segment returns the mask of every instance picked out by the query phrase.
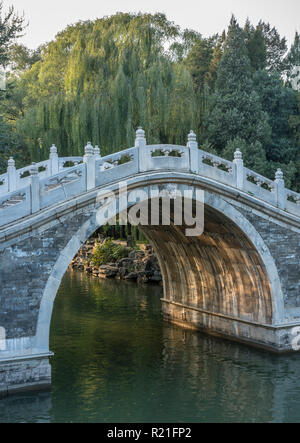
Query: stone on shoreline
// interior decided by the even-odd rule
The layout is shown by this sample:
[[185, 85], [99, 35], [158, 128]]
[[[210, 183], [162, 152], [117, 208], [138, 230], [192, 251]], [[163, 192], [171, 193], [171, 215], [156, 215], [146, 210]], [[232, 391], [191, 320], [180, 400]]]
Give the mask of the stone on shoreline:
[[115, 266], [107, 265], [103, 265], [99, 267], [99, 276], [103, 275], [107, 278], [114, 278], [116, 277], [118, 273], [118, 268]]
[[91, 239], [83, 246], [71, 262], [70, 267], [91, 274], [95, 277], [99, 278], [110, 279], [116, 278], [121, 280], [134, 281], [138, 283], [162, 283], [162, 277], [158, 260], [153, 252], [153, 248], [149, 245], [141, 245], [139, 250], [134, 250], [129, 253], [129, 257], [122, 259], [115, 263], [109, 263], [105, 265], [95, 266], [92, 263], [93, 251], [95, 244], [95, 240]]

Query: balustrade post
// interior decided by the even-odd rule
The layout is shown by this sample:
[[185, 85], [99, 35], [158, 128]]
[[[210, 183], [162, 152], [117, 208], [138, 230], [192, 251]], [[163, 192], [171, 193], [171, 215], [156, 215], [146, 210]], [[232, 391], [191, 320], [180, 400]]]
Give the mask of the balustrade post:
[[136, 133], [135, 147], [139, 149], [139, 172], [144, 172], [148, 170], [150, 166], [150, 159], [151, 153], [149, 149], [147, 149], [147, 144], [145, 136], [145, 131], [141, 128], [143, 127], [139, 127]]
[[286, 205], [286, 194], [285, 183], [283, 173], [280, 168], [278, 169], [275, 175], [275, 184], [276, 196], [277, 206], [282, 209], [285, 209]]
[[97, 160], [101, 159], [101, 154], [99, 146], [96, 145], [94, 149], [94, 152], [95, 160]]
[[92, 146], [91, 142], [88, 142], [87, 146], [85, 148], [85, 154], [83, 158], [83, 161], [86, 165], [86, 178], [87, 190], [90, 190], [95, 188], [96, 180], [95, 159], [93, 146]]
[[53, 144], [51, 148], [50, 149], [50, 175], [55, 175], [59, 173], [59, 160], [58, 156], [57, 147]]
[[236, 178], [236, 187], [240, 189], [243, 189], [244, 187], [244, 168], [242, 152], [238, 149], [234, 154], [234, 158], [233, 163], [235, 164]]
[[7, 176], [8, 174], [8, 192], [12, 192], [16, 190], [17, 188], [17, 179], [15, 163], [15, 162], [12, 156], [8, 161]]
[[31, 213], [35, 213], [39, 211], [40, 209], [40, 185], [39, 174], [37, 165], [34, 162], [31, 166], [30, 170], [31, 182]]
[[199, 174], [199, 152], [196, 134], [191, 130], [188, 136], [188, 140], [187, 147], [189, 148], [190, 152], [190, 171], [193, 173]]

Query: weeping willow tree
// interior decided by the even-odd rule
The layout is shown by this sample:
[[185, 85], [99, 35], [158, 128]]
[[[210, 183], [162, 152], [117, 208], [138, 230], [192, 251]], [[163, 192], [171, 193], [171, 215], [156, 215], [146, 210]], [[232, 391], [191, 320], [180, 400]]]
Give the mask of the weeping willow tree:
[[24, 138], [34, 161], [44, 158], [48, 155], [49, 147], [54, 142], [59, 148], [60, 155], [75, 155], [82, 153], [83, 147], [88, 140], [100, 146], [104, 155], [133, 145], [136, 128], [141, 124], [145, 129], [150, 143], [169, 142], [181, 144], [186, 142], [186, 136], [189, 130], [196, 125], [196, 99], [191, 76], [187, 69], [168, 54], [165, 48], [180, 36], [179, 28], [167, 20], [164, 14], [120, 14], [90, 22], [81, 22], [68, 28], [56, 36], [56, 40], [43, 47], [41, 60], [34, 64], [23, 76], [21, 80], [23, 87], [26, 91], [24, 116], [17, 121], [17, 130]]

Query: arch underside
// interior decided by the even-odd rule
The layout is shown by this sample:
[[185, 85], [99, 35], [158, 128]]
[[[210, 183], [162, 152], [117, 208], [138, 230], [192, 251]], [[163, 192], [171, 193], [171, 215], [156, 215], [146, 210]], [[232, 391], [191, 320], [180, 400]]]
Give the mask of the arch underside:
[[[196, 237], [187, 237], [185, 230], [191, 226], [175, 226], [171, 212], [171, 224], [167, 226], [157, 225], [140, 226], [153, 246], [159, 260], [164, 282], [164, 296], [163, 311], [166, 319], [187, 326], [219, 333], [225, 336], [238, 337], [249, 342], [275, 344], [274, 330], [266, 330], [264, 326], [275, 325], [283, 304], [282, 295], [277, 272], [270, 254], [259, 234], [242, 214], [227, 202], [212, 194], [206, 192], [205, 205], [205, 223], [203, 235]], [[76, 233], [61, 253], [53, 269], [43, 294], [38, 319], [36, 335], [36, 348], [41, 349], [49, 349], [49, 334], [53, 305], [61, 280], [70, 262], [81, 246], [105, 221], [104, 214], [107, 209], [100, 207], [100, 213], [96, 211]]]
[[266, 268], [259, 254], [254, 246], [238, 226], [221, 213], [205, 205], [205, 224], [204, 233], [198, 237], [185, 237], [186, 226], [176, 226], [172, 224], [168, 226], [141, 226], [143, 231], [152, 244], [159, 259], [164, 280], [164, 299], [173, 302], [216, 314], [220, 314], [252, 322], [263, 324], [272, 324], [273, 316], [273, 309], [272, 290]]

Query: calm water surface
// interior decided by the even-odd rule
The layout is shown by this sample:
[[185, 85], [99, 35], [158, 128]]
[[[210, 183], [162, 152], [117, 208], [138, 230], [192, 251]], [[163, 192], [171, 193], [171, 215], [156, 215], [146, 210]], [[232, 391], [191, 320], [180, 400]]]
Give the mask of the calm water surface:
[[300, 421], [300, 354], [279, 356], [203, 335], [167, 324], [162, 321], [160, 298], [163, 292], [160, 287], [139, 286], [113, 281], [100, 281], [81, 273], [67, 272], [56, 299], [51, 328], [51, 348], [56, 354], [51, 360], [53, 375], [52, 392], [33, 393], [14, 396], [0, 401], [0, 422], [225, 422], [265, 422]]

